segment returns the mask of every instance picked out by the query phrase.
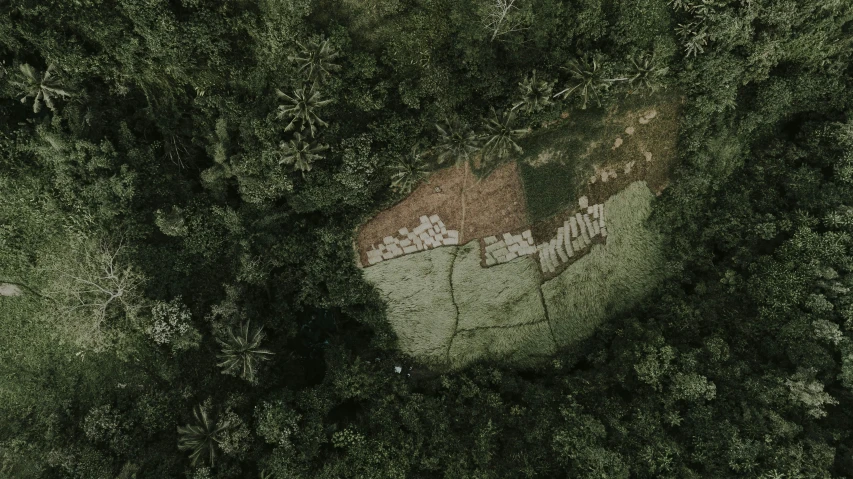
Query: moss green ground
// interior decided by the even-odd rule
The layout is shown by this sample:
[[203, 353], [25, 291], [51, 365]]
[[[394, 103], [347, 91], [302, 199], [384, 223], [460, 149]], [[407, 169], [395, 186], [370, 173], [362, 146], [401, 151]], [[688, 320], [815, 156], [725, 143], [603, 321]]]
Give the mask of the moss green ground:
[[636, 182], [606, 202], [608, 237], [606, 245], [595, 245], [590, 252], [553, 279], [543, 283], [537, 263], [530, 257], [525, 257], [491, 268], [481, 268], [479, 243], [474, 241], [458, 247], [444, 247], [398, 258], [364, 269], [365, 278], [378, 288], [388, 305], [388, 318], [399, 337], [399, 346], [405, 352], [427, 363], [453, 367], [460, 367], [482, 358], [526, 364], [553, 353], [558, 346], [565, 346], [588, 337], [607, 317], [629, 307], [656, 286], [663, 276], [660, 234], [649, 229], [646, 223], [654, 196], [644, 182]]

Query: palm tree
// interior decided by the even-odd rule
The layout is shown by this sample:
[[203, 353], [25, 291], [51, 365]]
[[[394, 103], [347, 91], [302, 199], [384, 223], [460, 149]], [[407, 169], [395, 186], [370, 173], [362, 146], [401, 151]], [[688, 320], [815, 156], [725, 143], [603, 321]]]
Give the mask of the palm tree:
[[316, 160], [323, 157], [317, 153], [328, 149], [328, 145], [317, 145], [309, 141], [299, 133], [295, 133], [293, 138], [288, 142], [282, 142], [280, 146], [281, 148], [279, 164], [290, 164], [294, 165], [294, 170], [298, 170], [303, 173], [311, 170], [311, 163]]
[[406, 194], [410, 193], [427, 175], [426, 169], [416, 144], [409, 154], [397, 160], [392, 166], [394, 172], [392, 175], [392, 188], [397, 191]]
[[304, 86], [294, 92], [292, 97], [276, 89], [277, 95], [285, 100], [288, 104], [278, 106], [279, 111], [277, 115], [279, 119], [290, 118], [290, 122], [285, 129], [285, 131], [290, 131], [295, 129], [297, 124], [308, 125], [312, 138], [316, 132], [316, 125], [323, 126], [328, 126], [328, 124], [318, 117], [315, 111], [318, 108], [328, 104], [332, 100], [323, 100], [315, 82], [310, 86]]
[[534, 69], [532, 74], [519, 83], [521, 98], [513, 107], [513, 109], [519, 108], [528, 113], [532, 113], [540, 111], [551, 104], [553, 82], [548, 82], [537, 78], [537, 73]]
[[440, 136], [440, 140], [436, 148], [438, 152], [438, 162], [442, 163], [449, 158], [457, 164], [468, 160], [471, 154], [478, 150], [480, 141], [475, 132], [464, 122], [457, 117], [443, 119], [443, 125], [439, 124], [435, 125], [439, 132]]
[[645, 52], [631, 58], [630, 74], [629, 81], [632, 87], [646, 89], [652, 92], [656, 91], [661, 86], [659, 79], [668, 72], [668, 68], [659, 66], [655, 59], [655, 55]]
[[629, 80], [626, 78], [604, 78], [604, 70], [602, 66], [603, 61], [599, 54], [591, 55], [579, 56], [570, 60], [568, 65], [565, 69], [570, 73], [570, 85], [566, 88], [553, 96], [562, 96], [564, 100], [575, 93], [583, 99], [582, 109], [586, 109], [587, 104], [590, 99], [594, 99], [597, 105], [601, 107], [601, 95], [613, 82]]
[[178, 449], [182, 451], [187, 450], [191, 451], [190, 457], [191, 463], [194, 467], [207, 454], [211, 466], [213, 465], [216, 452], [216, 446], [222, 441], [222, 433], [228, 429], [228, 424], [218, 424], [210, 419], [205, 408], [201, 405], [197, 405], [193, 412], [195, 420], [195, 424], [188, 424], [184, 427], [177, 427], [179, 438]]
[[255, 373], [258, 362], [268, 360], [274, 353], [268, 350], [260, 348], [260, 344], [265, 336], [261, 328], [250, 332], [249, 321], [241, 325], [239, 334], [235, 334], [232, 328], [228, 328], [228, 337], [224, 340], [216, 339], [223, 348], [218, 356], [221, 361], [218, 365], [223, 368], [222, 373], [240, 377], [252, 383], [256, 381]]
[[525, 129], [517, 129], [513, 128], [516, 117], [514, 110], [500, 113], [496, 112], [494, 108], [491, 108], [491, 116], [485, 120], [483, 140], [484, 140], [483, 149], [485, 153], [494, 158], [502, 159], [508, 156], [512, 150], [520, 154], [524, 151], [515, 141], [528, 131]]
[[327, 39], [313, 39], [304, 44], [297, 42], [301, 50], [298, 54], [289, 56], [288, 59], [296, 63], [298, 67], [298, 71], [306, 76], [306, 81], [322, 81], [331, 74], [331, 72], [339, 70], [340, 66], [332, 62], [340, 55]]
[[54, 75], [56, 68], [52, 63], [43, 74], [39, 74], [37, 70], [28, 64], [23, 64], [19, 66], [20, 72], [15, 80], [9, 82], [18, 88], [21, 95], [20, 99], [21, 103], [26, 103], [26, 99], [30, 97], [34, 98], [33, 112], [38, 113], [41, 109], [42, 101], [51, 111], [55, 111], [55, 107], [54, 100], [65, 97], [70, 97], [71, 93], [62, 88], [60, 79]]

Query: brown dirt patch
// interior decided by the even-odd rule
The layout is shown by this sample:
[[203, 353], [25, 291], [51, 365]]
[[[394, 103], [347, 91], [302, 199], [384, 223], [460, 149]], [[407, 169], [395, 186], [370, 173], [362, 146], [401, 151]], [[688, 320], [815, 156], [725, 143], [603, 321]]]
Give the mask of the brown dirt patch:
[[357, 244], [361, 265], [367, 265], [366, 251], [374, 245], [378, 245], [387, 236], [397, 236], [398, 230], [404, 227], [411, 229], [418, 225], [420, 216], [437, 214], [448, 228], [460, 231], [460, 244], [482, 237], [520, 230], [527, 224], [525, 199], [516, 163], [512, 162], [501, 166], [486, 177], [478, 181], [468, 167], [452, 167], [440, 170], [431, 175], [428, 180], [395, 206], [381, 212], [358, 229]]
[[[595, 183], [587, 183], [579, 192], [578, 197], [585, 195], [589, 198], [590, 204], [602, 203], [635, 181], [645, 180], [651, 190], [658, 194], [666, 187], [670, 175], [677, 159], [676, 148], [678, 124], [681, 102], [677, 100], [656, 104], [654, 108], [626, 112], [619, 121], [624, 132], [631, 128], [631, 134], [620, 137], [623, 141], [619, 148], [610, 150], [602, 164], [594, 167], [595, 172], [614, 171], [618, 174], [615, 178], [610, 177], [605, 183], [599, 174]], [[532, 226], [533, 237], [538, 243], [554, 236], [557, 228], [563, 225], [564, 218], [580, 210], [576, 203], [574, 206]], [[629, 164], [629, 173], [624, 171]], [[644, 124], [639, 121], [649, 119]], [[648, 115], [653, 110], [655, 115]]]

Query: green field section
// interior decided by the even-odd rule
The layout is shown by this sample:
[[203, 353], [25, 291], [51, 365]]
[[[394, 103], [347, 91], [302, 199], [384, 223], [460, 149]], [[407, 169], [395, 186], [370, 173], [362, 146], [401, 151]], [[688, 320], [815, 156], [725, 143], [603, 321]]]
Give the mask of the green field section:
[[364, 270], [365, 278], [379, 289], [388, 306], [388, 318], [399, 337], [400, 349], [427, 362], [460, 367], [482, 358], [487, 358], [519, 364], [527, 364], [553, 353], [558, 348], [586, 338], [608, 317], [632, 305], [656, 286], [663, 277], [661, 236], [646, 225], [654, 196], [644, 181], [637, 181], [605, 203], [608, 237], [605, 245], [598, 244], [559, 275], [543, 284], [538, 264], [533, 257], [527, 256], [490, 268], [481, 267], [480, 241], [472, 241], [462, 246], [437, 248], [383, 262]]
[[496, 327], [471, 330], [461, 330], [454, 336], [449, 351], [450, 367], [455, 368], [462, 367], [481, 358], [489, 358], [519, 365], [532, 364], [536, 359], [553, 354], [556, 350], [556, 346], [546, 319], [537, 323], [510, 327]]
[[452, 273], [452, 284], [455, 300], [459, 310], [458, 331], [470, 330], [478, 328], [503, 327], [537, 323], [547, 319], [538, 289], [541, 279], [538, 265], [530, 256], [524, 256], [512, 261], [489, 268], [481, 267], [479, 241], [472, 241], [460, 248]]
[[443, 247], [386, 261], [364, 270], [365, 278], [379, 289], [388, 307], [387, 316], [398, 336], [400, 350], [426, 361], [446, 362], [447, 346], [455, 331], [457, 312], [451, 288], [450, 275], [458, 247]]
[[592, 173], [592, 162], [601, 160], [600, 156], [610, 150], [608, 140], [619, 135], [622, 130], [621, 126], [607, 121], [606, 111], [599, 109], [580, 110], [564, 123], [552, 129], [524, 139], [519, 143], [525, 151], [518, 163], [526, 198], [529, 217], [532, 222], [544, 219], [573, 204], [585, 182]]
[[588, 337], [601, 322], [635, 303], [656, 286], [663, 277], [661, 241], [660, 235], [646, 227], [646, 221], [650, 213], [653, 195], [644, 182], [635, 182], [605, 203], [608, 236], [606, 245], [595, 245], [589, 253], [570, 266], [560, 275], [542, 285], [542, 291], [557, 343], [562, 346]]

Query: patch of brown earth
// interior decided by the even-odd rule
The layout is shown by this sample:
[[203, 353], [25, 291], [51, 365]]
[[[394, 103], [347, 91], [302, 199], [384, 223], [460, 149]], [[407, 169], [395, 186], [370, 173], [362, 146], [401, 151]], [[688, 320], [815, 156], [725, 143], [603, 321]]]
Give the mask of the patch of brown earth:
[[366, 251], [374, 245], [380, 244], [385, 236], [396, 236], [402, 227], [412, 229], [418, 225], [420, 216], [437, 214], [448, 229], [460, 231], [459, 245], [474, 239], [520, 229], [526, 225], [526, 204], [516, 163], [511, 162], [501, 166], [479, 182], [467, 166], [442, 169], [430, 176], [428, 180], [395, 206], [381, 212], [358, 229], [357, 244], [360, 264], [367, 265]]

